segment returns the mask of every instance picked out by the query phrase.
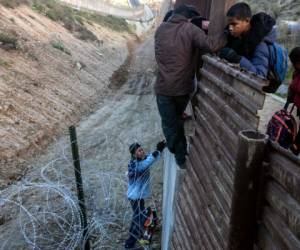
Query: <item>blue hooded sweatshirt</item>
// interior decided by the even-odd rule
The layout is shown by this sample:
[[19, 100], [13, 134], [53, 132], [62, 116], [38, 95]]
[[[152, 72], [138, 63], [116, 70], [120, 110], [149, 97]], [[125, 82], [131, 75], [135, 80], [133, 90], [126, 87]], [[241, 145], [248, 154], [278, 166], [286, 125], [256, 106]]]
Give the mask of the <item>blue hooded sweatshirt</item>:
[[261, 12], [253, 16], [250, 22], [251, 27], [249, 31], [241, 38], [234, 38], [229, 35], [227, 47], [233, 48], [241, 58], [240, 63], [240, 67], [247, 69], [249, 71], [266, 78], [268, 73], [269, 65], [269, 51], [268, 44], [273, 44], [276, 40], [276, 31], [274, 27], [275, 21], [272, 17], [263, 12]]
[[262, 42], [257, 45], [251, 58], [247, 59], [246, 57], [242, 56], [240, 63], [240, 67], [244, 68], [251, 72], [255, 73], [265, 78], [267, 77], [267, 75], [269, 67], [269, 54], [268, 43], [274, 43], [276, 40], [276, 30], [273, 28], [269, 34], [264, 37]]
[[155, 151], [151, 154], [146, 155], [145, 159], [141, 160], [139, 160], [135, 159], [130, 161], [128, 165], [128, 188], [127, 195], [128, 199], [132, 200], [143, 199], [148, 198], [150, 195], [150, 184], [149, 186], [150, 178], [150, 169], [156, 161], [160, 158], [160, 154], [162, 154], [158, 151]]

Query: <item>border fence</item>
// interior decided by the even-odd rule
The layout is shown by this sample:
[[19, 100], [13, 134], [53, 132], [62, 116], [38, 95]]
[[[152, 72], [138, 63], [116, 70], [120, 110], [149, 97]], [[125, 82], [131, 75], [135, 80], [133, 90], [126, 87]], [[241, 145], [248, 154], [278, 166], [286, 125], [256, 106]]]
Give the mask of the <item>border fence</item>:
[[178, 177], [178, 169], [175, 163], [170, 165], [170, 160], [166, 161], [165, 175], [177, 176], [164, 184], [164, 190], [169, 192], [168, 201], [172, 201], [172, 213], [164, 213], [163, 218], [164, 227], [162, 239], [164, 249], [296, 249], [300, 249], [300, 161], [293, 154], [269, 141], [265, 134], [257, 132], [259, 120], [257, 113], [263, 107], [265, 96], [261, 88], [268, 83], [260, 78], [235, 68], [214, 57], [203, 56], [204, 63], [201, 72], [201, 78], [198, 84], [198, 92], [195, 97], [193, 108], [195, 119], [195, 135], [190, 138], [190, 148], [187, 167], [184, 176]]

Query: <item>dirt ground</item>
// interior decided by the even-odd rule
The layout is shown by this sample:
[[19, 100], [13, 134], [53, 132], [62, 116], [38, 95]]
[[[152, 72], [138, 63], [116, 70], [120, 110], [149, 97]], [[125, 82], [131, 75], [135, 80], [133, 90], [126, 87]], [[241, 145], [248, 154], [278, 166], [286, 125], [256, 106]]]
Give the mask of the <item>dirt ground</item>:
[[[129, 236], [127, 232], [131, 217], [131, 209], [126, 198], [127, 181], [126, 172], [129, 159], [128, 147], [132, 142], [139, 141], [148, 152], [154, 149], [157, 142], [162, 138], [160, 120], [156, 106], [155, 97], [152, 92], [155, 75], [155, 64], [153, 48], [153, 36], [141, 44], [134, 50], [128, 68], [128, 81], [122, 86], [114, 81], [109, 87], [97, 111], [76, 125], [77, 129], [83, 179], [88, 216], [90, 242], [93, 249], [122, 249], [125, 239]], [[2, 201], [2, 208], [0, 218], [0, 242], [4, 242], [3, 249], [30, 249], [34, 246], [43, 249], [72, 249], [68, 247], [76, 242], [76, 229], [78, 225], [75, 219], [79, 217], [76, 206], [69, 203], [72, 199], [76, 200], [75, 193], [74, 172], [71, 162], [71, 154], [68, 135], [53, 143], [44, 154], [33, 159], [28, 172], [21, 182], [11, 185], [1, 193]], [[146, 201], [146, 205], [156, 208], [160, 216], [162, 195], [162, 160], [153, 167], [151, 178], [153, 193], [152, 198]], [[152, 249], [160, 249], [160, 237], [158, 232], [154, 238]], [[75, 218], [72, 225], [67, 225], [62, 221], [70, 217]], [[72, 231], [72, 238], [68, 238], [66, 232]], [[58, 187], [68, 191], [57, 191]], [[50, 238], [45, 240], [45, 234]], [[59, 239], [60, 245], [55, 245]], [[51, 236], [48, 232], [51, 227]]]
[[[7, 9], [0, 6], [0, 32], [17, 37], [19, 49], [15, 50], [7, 50], [1, 47], [0, 72], [0, 189], [22, 177], [28, 169], [30, 157], [42, 151], [59, 135], [65, 133], [68, 126], [82, 119], [82, 115], [87, 114], [95, 110], [95, 106], [107, 95], [111, 75], [125, 62], [128, 55], [127, 41], [136, 39], [126, 33], [118, 33], [96, 24], [85, 24], [96, 35], [99, 41], [95, 42], [86, 42], [78, 39], [61, 25], [33, 11], [28, 7], [24, 6], [14, 9]], [[54, 47], [60, 46], [60, 50]], [[63, 52], [64, 48], [68, 53]]]

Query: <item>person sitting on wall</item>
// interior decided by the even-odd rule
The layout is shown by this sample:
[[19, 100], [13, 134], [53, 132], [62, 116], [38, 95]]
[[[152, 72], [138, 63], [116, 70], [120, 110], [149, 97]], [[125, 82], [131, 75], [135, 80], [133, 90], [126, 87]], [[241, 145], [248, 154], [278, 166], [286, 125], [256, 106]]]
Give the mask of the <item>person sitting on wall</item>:
[[228, 43], [226, 47], [221, 50], [219, 56], [232, 63], [238, 64], [249, 71], [266, 78], [268, 73], [269, 65], [269, 51], [267, 43], [274, 43], [276, 40], [276, 32], [274, 28], [275, 20], [270, 16], [262, 12], [252, 16], [251, 10], [248, 4], [244, 3], [237, 3], [230, 8], [227, 13], [227, 20], [229, 31]]
[[131, 155], [131, 159], [128, 165], [128, 187], [127, 196], [130, 202], [133, 211], [133, 215], [131, 225], [129, 231], [130, 234], [128, 238], [125, 243], [125, 249], [130, 249], [134, 247], [136, 243], [136, 241], [140, 239], [143, 229], [143, 227], [146, 217], [144, 213], [145, 208], [145, 204], [144, 200], [150, 196], [150, 169], [153, 165], [159, 158], [166, 145], [165, 141], [160, 141], [157, 145], [155, 151], [150, 154], [146, 155], [143, 149], [139, 143], [134, 143], [130, 145], [129, 150]]
[[208, 37], [203, 30], [190, 22], [190, 19], [196, 16], [200, 16], [199, 12], [193, 6], [181, 5], [174, 10], [173, 15], [169, 18], [167, 22], [162, 22], [155, 32], [155, 55], [158, 66], [158, 73], [155, 85], [155, 91], [157, 99], [157, 105], [161, 117], [163, 132], [166, 138], [168, 150], [175, 154], [176, 163], [183, 168], [185, 167], [185, 157], [187, 153], [187, 145], [184, 130], [182, 115], [190, 99], [190, 95], [194, 89], [195, 64], [196, 60], [194, 59], [196, 47], [200, 49], [200, 54], [215, 52], [224, 46], [227, 40], [225, 34], [221, 34], [214, 37]]

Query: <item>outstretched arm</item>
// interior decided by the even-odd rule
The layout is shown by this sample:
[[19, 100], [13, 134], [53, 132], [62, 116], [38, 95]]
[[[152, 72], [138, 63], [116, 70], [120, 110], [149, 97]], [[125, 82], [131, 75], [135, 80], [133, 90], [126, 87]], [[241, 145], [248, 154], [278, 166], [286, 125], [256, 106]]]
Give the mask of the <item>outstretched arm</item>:
[[256, 74], [266, 78], [268, 73], [269, 63], [269, 53], [268, 48], [266, 43], [262, 43], [257, 46], [257, 47], [254, 52], [252, 59], [250, 60], [244, 57], [241, 58], [240, 65], [241, 67], [246, 69]]
[[136, 169], [138, 172], [142, 172], [151, 167], [155, 161], [156, 162], [159, 158], [161, 153], [158, 151], [154, 151], [153, 153], [148, 155], [144, 160], [137, 162], [137, 166]]
[[194, 45], [201, 50], [201, 52], [205, 53], [216, 52], [223, 47], [224, 47], [227, 41], [227, 37], [226, 37], [225, 33], [220, 34], [212, 36], [210, 36], [206, 35], [204, 31], [200, 29], [195, 26], [192, 26], [191, 30], [192, 34], [191, 34], [193, 39]]

